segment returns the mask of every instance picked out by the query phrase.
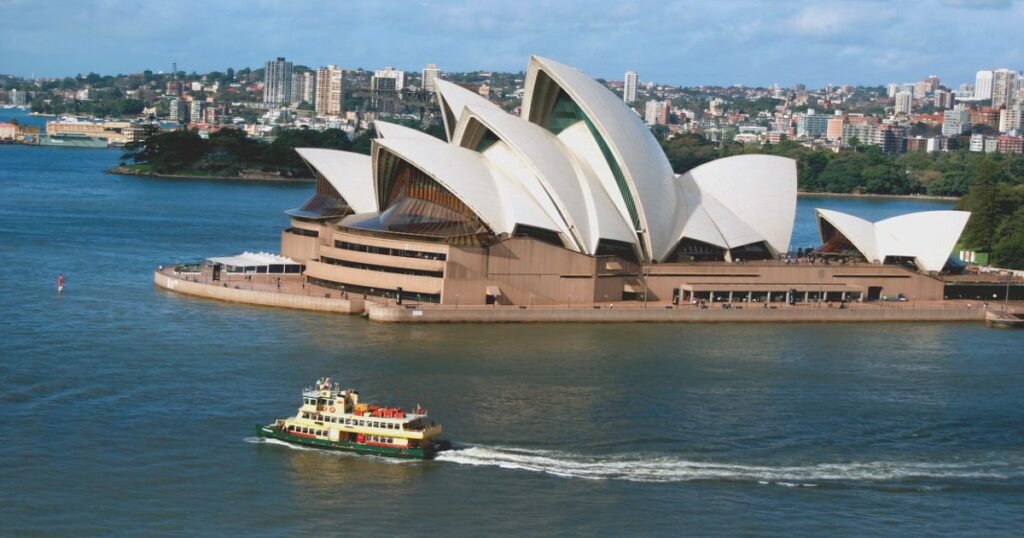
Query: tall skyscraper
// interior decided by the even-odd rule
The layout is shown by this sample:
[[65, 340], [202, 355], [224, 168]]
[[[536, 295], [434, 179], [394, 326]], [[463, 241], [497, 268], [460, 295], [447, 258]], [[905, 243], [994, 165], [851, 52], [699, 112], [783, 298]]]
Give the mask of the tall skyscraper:
[[993, 73], [990, 69], [976, 72], [976, 77], [974, 89], [974, 97], [978, 99], [990, 99], [992, 96]]
[[637, 97], [638, 77], [638, 73], [634, 71], [629, 71], [625, 73], [624, 80], [624, 85], [623, 98], [625, 103], [632, 103], [636, 101]]
[[913, 96], [910, 92], [904, 92], [898, 92], [895, 97], [895, 113], [898, 114], [903, 113], [908, 115], [911, 111]]
[[1016, 83], [1016, 72], [1006, 68], [993, 71], [992, 84], [992, 108], [998, 108], [1010, 105], [1015, 97]]
[[373, 79], [394, 79], [394, 90], [399, 92], [404, 88], [405, 82], [405, 75], [404, 71], [398, 70], [393, 67], [389, 66], [381, 70], [376, 71], [373, 78], [371, 81], [371, 86], [373, 86]]
[[290, 104], [297, 105], [303, 102], [313, 105], [315, 98], [315, 74], [311, 71], [293, 72]]
[[342, 111], [343, 89], [343, 71], [333, 64], [318, 69], [315, 76], [316, 88], [314, 100], [316, 112], [321, 115], [340, 115]]
[[429, 64], [422, 70], [422, 86], [424, 91], [433, 92], [437, 89], [433, 81], [440, 77], [440, 71], [435, 64]]
[[286, 61], [284, 57], [279, 57], [275, 60], [266, 62], [264, 77], [265, 82], [264, 89], [264, 102], [268, 104], [281, 105], [290, 103], [291, 99], [291, 91], [293, 63]]

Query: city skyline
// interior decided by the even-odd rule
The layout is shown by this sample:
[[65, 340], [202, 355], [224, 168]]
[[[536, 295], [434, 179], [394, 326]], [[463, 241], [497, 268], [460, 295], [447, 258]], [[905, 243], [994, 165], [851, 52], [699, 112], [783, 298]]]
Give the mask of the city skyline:
[[[744, 0], [723, 5], [677, 2], [651, 9], [613, 3], [496, 2], [485, 5], [457, 2], [387, 5], [355, 3], [333, 13], [311, 3], [263, 2], [254, 10], [248, 2], [222, 2], [203, 7], [207, 20], [232, 22], [219, 25], [216, 47], [193, 27], [194, 20], [180, 5], [134, 4], [120, 0], [94, 1], [89, 9], [73, 10], [21, 0], [9, 0], [0, 4], [9, 19], [17, 21], [0, 40], [0, 72], [22, 76], [59, 77], [91, 72], [107, 74], [168, 70], [172, 61], [187, 71], [205, 72], [233, 67], [261, 67], [267, 58], [284, 56], [311, 67], [332, 64], [374, 70], [389, 65], [415, 73], [431, 62], [450, 72], [482, 70], [516, 72], [524, 54], [541, 54], [567, 61], [600, 78], [619, 80], [628, 69], [638, 71], [642, 80], [682, 86], [708, 85], [831, 84], [877, 85], [936, 74], [947, 84], [973, 83], [977, 69], [1019, 68], [1024, 46], [1009, 39], [1001, 46], [949, 46], [991, 35], [1013, 35], [1015, 24], [1024, 14], [1024, 4], [1018, 0], [915, 0], [895, 9], [874, 0], [847, 2], [792, 2], [783, 6], [758, 0]], [[395, 39], [379, 39], [382, 27], [395, 32]]]

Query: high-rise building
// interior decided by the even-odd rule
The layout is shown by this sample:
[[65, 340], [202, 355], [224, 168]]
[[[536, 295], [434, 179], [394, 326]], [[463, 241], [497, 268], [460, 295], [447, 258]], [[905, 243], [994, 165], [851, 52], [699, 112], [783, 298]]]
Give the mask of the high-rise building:
[[205, 107], [205, 102], [198, 100], [194, 100], [190, 102], [190, 123], [201, 123], [203, 120], [203, 111]]
[[275, 60], [267, 61], [265, 65], [264, 80], [264, 102], [268, 104], [279, 105], [284, 105], [290, 103], [291, 99], [291, 91], [293, 63], [286, 61], [284, 57], [279, 57]]
[[1013, 104], [1012, 102], [1015, 97], [1016, 83], [1016, 73], [1009, 69], [998, 69], [993, 72], [992, 85], [992, 105], [994, 109]]
[[958, 105], [952, 109], [945, 111], [942, 129], [943, 136], [958, 136], [968, 131], [970, 126], [969, 117], [969, 111]]
[[343, 99], [343, 71], [333, 64], [318, 69], [315, 78], [315, 90], [314, 103], [317, 114], [324, 115], [340, 115], [342, 111]]
[[913, 96], [910, 92], [898, 92], [895, 96], [895, 114], [909, 114], [912, 108]]
[[441, 72], [435, 64], [428, 64], [422, 71], [422, 87], [424, 91], [430, 92], [434, 92], [436, 88], [434, 81], [440, 77]]
[[828, 123], [832, 116], [821, 114], [816, 114], [815, 109], [808, 109], [806, 113], [798, 115], [797, 122], [797, 137], [802, 137], [817, 138], [826, 135], [828, 128]]
[[999, 125], [999, 131], [1005, 133], [1015, 130], [1019, 131], [1022, 127], [1022, 104], [1018, 104], [1012, 107], [1003, 109], [1000, 112]]
[[[395, 113], [396, 109], [396, 100], [399, 96], [397, 92], [399, 80], [395, 77], [391, 76], [380, 76], [374, 75], [371, 79], [370, 89], [372, 93], [371, 104], [374, 110], [380, 113], [389, 114]], [[381, 70], [376, 73], [382, 73]]]
[[933, 103], [934, 107], [938, 109], [947, 109], [953, 107], [953, 94], [949, 91], [941, 88], [934, 90]]
[[900, 91], [900, 86], [895, 83], [889, 83], [887, 86], [887, 97], [891, 98], [895, 98], [896, 93]]
[[629, 71], [625, 73], [624, 81], [623, 94], [624, 103], [634, 103], [637, 99], [638, 73], [634, 71]]
[[970, 141], [969, 151], [974, 152], [984, 152], [985, 148], [985, 141], [986, 137], [982, 134], [972, 134]]
[[842, 138], [843, 128], [847, 123], [847, 120], [845, 116], [841, 114], [837, 114], [830, 117], [827, 122], [826, 133], [826, 139], [830, 141], [840, 140]]
[[315, 74], [311, 71], [302, 71], [300, 72], [294, 72], [292, 76], [292, 83], [290, 104], [295, 105], [305, 102], [313, 106], [315, 98]]
[[976, 72], [976, 77], [974, 89], [974, 97], [978, 99], [991, 99], [992, 95], [993, 71], [989, 70], [984, 70]]
[[913, 97], [916, 99], [923, 99], [930, 90], [930, 85], [928, 81], [921, 81], [914, 84]]
[[939, 88], [941, 83], [940, 78], [934, 75], [930, 75], [924, 80], [927, 84], [928, 90], [929, 92], [933, 92]]
[[168, 114], [170, 121], [181, 124], [182, 123], [187, 123], [188, 119], [188, 109], [185, 104], [181, 99], [175, 98], [170, 100], [168, 104], [169, 114]]
[[645, 108], [645, 122], [648, 125], [668, 125], [670, 109], [670, 101], [665, 101], [651, 100], [646, 103]]
[[394, 68], [395, 67], [388, 66], [381, 70], [376, 71], [371, 82], [371, 86], [373, 86], [373, 79], [394, 79], [394, 91], [401, 92], [405, 85], [405, 72]]

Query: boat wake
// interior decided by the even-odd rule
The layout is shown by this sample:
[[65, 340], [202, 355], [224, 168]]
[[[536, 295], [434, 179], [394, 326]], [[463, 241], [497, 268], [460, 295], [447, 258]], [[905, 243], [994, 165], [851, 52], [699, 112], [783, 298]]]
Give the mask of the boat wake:
[[328, 451], [296, 444], [286, 442], [278, 440], [278, 439], [253, 436], [244, 438], [244, 441], [251, 444], [270, 444], [280, 446], [299, 451], [330, 452]]
[[814, 487], [822, 483], [838, 483], [868, 481], [880, 482], [906, 480], [1003, 480], [1024, 477], [1024, 468], [1013, 462], [907, 462], [887, 461], [832, 463], [786, 466], [751, 465], [688, 460], [677, 457], [634, 454], [597, 457], [558, 451], [528, 450], [505, 447], [475, 446], [441, 453], [436, 460], [470, 466], [487, 466], [544, 473], [562, 477], [601, 480], [619, 480], [637, 482], [661, 483], [697, 481], [734, 481], [793, 487]]

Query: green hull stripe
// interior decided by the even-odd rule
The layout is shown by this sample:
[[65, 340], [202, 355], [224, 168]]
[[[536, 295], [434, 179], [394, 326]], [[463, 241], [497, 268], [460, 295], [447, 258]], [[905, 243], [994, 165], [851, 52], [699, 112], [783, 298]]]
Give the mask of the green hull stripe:
[[256, 434], [261, 437], [272, 438], [291, 443], [323, 449], [353, 452], [362, 454], [415, 459], [428, 459], [433, 458], [437, 451], [436, 449], [410, 448], [396, 448], [373, 446], [343, 441], [333, 441], [309, 438], [301, 436], [297, 436], [275, 430], [261, 425], [256, 425]]

